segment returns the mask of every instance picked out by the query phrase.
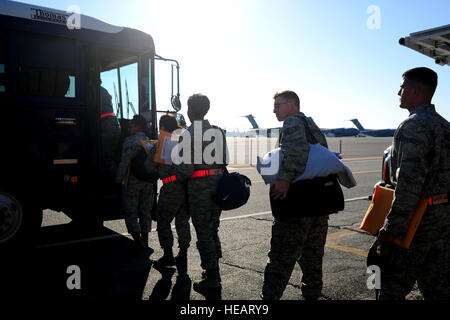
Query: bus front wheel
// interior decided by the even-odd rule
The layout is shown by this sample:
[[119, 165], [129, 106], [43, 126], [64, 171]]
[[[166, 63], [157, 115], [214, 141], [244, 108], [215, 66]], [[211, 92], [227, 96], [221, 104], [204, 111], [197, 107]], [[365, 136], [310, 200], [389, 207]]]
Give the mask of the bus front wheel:
[[32, 237], [41, 225], [42, 221], [42, 210], [33, 208], [25, 205], [25, 201], [19, 201], [18, 198], [8, 193], [0, 192], [0, 246], [22, 244], [28, 239]]

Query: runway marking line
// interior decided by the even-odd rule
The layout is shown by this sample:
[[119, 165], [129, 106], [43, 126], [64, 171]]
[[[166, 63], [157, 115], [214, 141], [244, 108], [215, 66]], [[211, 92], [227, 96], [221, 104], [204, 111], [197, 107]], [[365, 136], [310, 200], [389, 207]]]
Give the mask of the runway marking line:
[[363, 196], [365, 197], [360, 197], [348, 199], [343, 200], [346, 202], [349, 202], [361, 200], [369, 200], [369, 196]]
[[368, 256], [368, 253], [364, 251], [357, 249], [349, 247], [339, 245], [327, 242], [326, 242], [325, 246], [329, 247], [343, 251], [352, 253], [366, 257]]
[[[256, 165], [250, 165], [249, 163], [247, 164], [229, 164], [228, 167], [229, 170], [246, 169], [256, 169]], [[345, 162], [357, 161], [372, 160], [380, 160], [383, 158], [379, 156], [374, 156], [373, 157], [369, 157], [349, 158], [343, 158], [342, 161]]]
[[[86, 242], [99, 240], [103, 240], [123, 236], [130, 237], [131, 235], [127, 232], [123, 233], [119, 233], [108, 235], [89, 238], [72, 240], [56, 243], [45, 244], [36, 246], [34, 247], [39, 249], [60, 246]], [[349, 252], [365, 256], [367, 256], [366, 252], [356, 249], [342, 246], [334, 244], [327, 242], [326, 246]], [[226, 221], [245, 218], [262, 215], [271, 214], [271, 211], [262, 212], [244, 215], [228, 217], [220, 219], [220, 221]], [[327, 235], [327, 239], [334, 239], [339, 237], [345, 235], [359, 232], [356, 230], [349, 230], [351, 229], [338, 232]], [[157, 228], [152, 228], [151, 232], [155, 232]], [[175, 225], [170, 228], [175, 229]], [[192, 225], [192, 223], [189, 224]]]
[[346, 230], [344, 231], [338, 232], [327, 235], [327, 239], [332, 239], [337, 238], [344, 235], [351, 234], [356, 232], [358, 231], [350, 230]]
[[[383, 171], [379, 170], [367, 170], [365, 171], [357, 171], [351, 173], [355, 175], [357, 174], [361, 174], [374, 173], [380, 173]], [[254, 184], [260, 183], [264, 183], [264, 181], [262, 180], [252, 180], [250, 181]], [[229, 170], [232, 171], [236, 171], [234, 170]]]
[[[131, 237], [131, 234], [127, 232], [119, 233], [102, 236], [88, 238], [72, 240], [65, 241], [56, 243], [44, 244], [35, 246], [35, 248], [41, 249], [42, 248], [54, 247], [58, 246], [69, 245], [73, 244], [93, 241], [102, 240], [118, 237], [122, 236]], [[238, 219], [246, 218], [254, 216], [263, 215], [271, 213], [271, 211], [262, 212], [244, 215], [229, 217], [220, 219], [220, 221], [224, 221]], [[158, 230], [155, 228], [151, 228], [152, 233]], [[189, 225], [193, 226], [192, 221]], [[175, 229], [174, 225], [170, 228]]]
[[[375, 173], [380, 173], [383, 171], [379, 170], [368, 170], [366, 171], [360, 171], [352, 172], [353, 175], [358, 174]], [[258, 183], [262, 183], [265, 181], [261, 180], [251, 180], [251, 182], [255, 184]]]
[[[334, 244], [335, 243], [326, 242], [325, 246], [329, 247], [343, 251], [352, 253], [366, 257], [367, 257], [368, 253], [364, 251], [358, 249], [340, 245]], [[346, 235], [356, 233], [358, 233], [358, 230], [348, 229], [350, 230], [346, 230], [334, 233], [327, 235], [327, 240], [333, 239]]]
[[362, 171], [352, 172], [352, 174], [357, 174], [372, 173], [380, 173], [383, 171], [379, 170], [368, 170], [366, 171]]
[[356, 161], [373, 160], [380, 160], [383, 158], [379, 156], [374, 156], [372, 157], [368, 157], [352, 158], [343, 158], [342, 160], [343, 162], [350, 161]]

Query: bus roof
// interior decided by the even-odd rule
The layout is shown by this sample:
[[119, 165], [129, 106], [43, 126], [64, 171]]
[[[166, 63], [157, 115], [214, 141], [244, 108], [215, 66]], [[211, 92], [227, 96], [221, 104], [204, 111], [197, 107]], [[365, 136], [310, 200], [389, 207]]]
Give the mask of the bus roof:
[[[0, 4], [0, 14], [22, 18], [32, 20], [34, 20], [63, 25], [67, 25], [67, 20], [72, 14], [72, 12], [68, 12], [56, 9], [49, 8], [41, 6], [12, 1], [2, 1]], [[95, 18], [86, 15], [80, 14], [80, 27], [93, 30], [110, 33], [117, 33], [123, 30], [123, 27], [112, 25]]]
[[406, 37], [400, 39], [398, 43], [428, 56], [434, 59], [436, 63], [442, 66], [446, 65], [450, 65], [450, 24], [443, 26], [413, 33]]
[[[154, 53], [154, 43], [152, 37], [148, 34], [144, 32], [130, 28], [112, 25], [98, 19], [82, 14], [77, 15], [75, 20], [79, 18], [79, 29], [70, 29], [67, 25], [68, 19], [70, 26], [73, 12], [68, 12], [56, 9], [13, 1], [6, 1], [0, 0], [0, 14], [8, 18], [1, 20], [0, 25], [9, 26], [20, 29], [31, 31], [38, 30], [40, 32], [81, 39], [91, 42], [95, 42], [99, 44], [119, 44], [129, 49], [133, 48], [140, 51], [150, 51]], [[36, 29], [34, 23], [40, 24], [42, 28]], [[18, 19], [23, 19], [22, 22], [13, 22]], [[51, 27], [56, 24], [60, 27]]]

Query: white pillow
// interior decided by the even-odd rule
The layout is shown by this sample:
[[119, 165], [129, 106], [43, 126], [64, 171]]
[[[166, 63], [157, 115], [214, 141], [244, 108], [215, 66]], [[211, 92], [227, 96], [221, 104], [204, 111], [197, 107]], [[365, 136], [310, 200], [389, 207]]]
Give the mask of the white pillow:
[[[317, 177], [324, 177], [333, 174], [337, 174], [339, 171], [344, 170], [345, 166], [340, 160], [337, 155], [318, 143], [316, 144], [309, 144], [310, 148], [306, 167], [303, 173], [292, 181], [295, 182], [302, 180], [311, 179]], [[281, 160], [283, 156], [282, 152], [280, 148], [276, 148], [262, 157], [257, 157], [257, 169], [266, 184], [269, 184], [278, 177], [281, 164]]]

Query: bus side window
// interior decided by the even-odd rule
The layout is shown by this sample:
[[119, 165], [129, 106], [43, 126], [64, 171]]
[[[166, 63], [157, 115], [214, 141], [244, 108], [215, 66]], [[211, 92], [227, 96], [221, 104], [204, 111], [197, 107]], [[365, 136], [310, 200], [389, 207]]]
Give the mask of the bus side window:
[[75, 42], [71, 40], [51, 37], [35, 34], [17, 32], [17, 47], [19, 66], [19, 93], [24, 96], [64, 97], [69, 98], [75, 98]]
[[[0, 52], [0, 97], [6, 95], [9, 90], [8, 89], [8, 64], [7, 66], [9, 50], [8, 45], [8, 41], [4, 41], [4, 46]], [[0, 35], [1, 39], [7, 39], [7, 34], [4, 32], [0, 32]]]
[[6, 81], [7, 83], [6, 68], [6, 64], [0, 62], [0, 95], [5, 95], [7, 90], [7, 86]]

